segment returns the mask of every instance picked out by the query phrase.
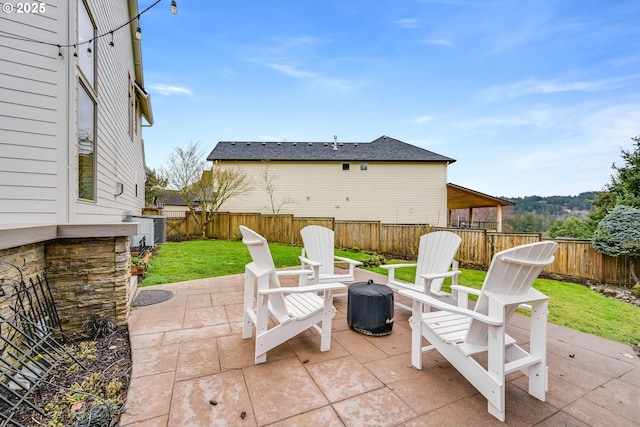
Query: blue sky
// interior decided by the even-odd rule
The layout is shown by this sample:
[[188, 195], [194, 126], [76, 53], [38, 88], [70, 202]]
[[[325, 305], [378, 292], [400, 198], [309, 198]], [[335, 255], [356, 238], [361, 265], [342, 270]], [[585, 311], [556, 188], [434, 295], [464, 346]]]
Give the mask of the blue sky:
[[[458, 160], [448, 168], [448, 181], [495, 196], [570, 195], [601, 189], [610, 181], [612, 162], [621, 163], [620, 149], [633, 149], [632, 136], [640, 135], [640, 1], [568, 0], [556, 1], [390, 0], [177, 0], [178, 15], [169, 14], [169, 0], [164, 0], [141, 17], [145, 89], [151, 94], [155, 125], [144, 129], [147, 165], [154, 170], [164, 166], [174, 147], [200, 141], [207, 155], [218, 141], [325, 141], [370, 142], [383, 134]], [[140, 11], [154, 3], [150, 0], [139, 0]]]

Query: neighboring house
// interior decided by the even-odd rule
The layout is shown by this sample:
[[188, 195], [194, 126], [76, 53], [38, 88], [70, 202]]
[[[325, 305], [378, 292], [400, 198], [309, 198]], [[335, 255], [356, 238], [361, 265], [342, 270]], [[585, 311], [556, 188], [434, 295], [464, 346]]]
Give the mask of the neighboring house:
[[253, 190], [240, 196], [229, 199], [222, 207], [221, 211], [271, 213], [268, 193], [264, 188], [264, 176], [266, 171], [272, 176], [272, 188], [276, 205], [283, 203], [279, 214], [294, 214], [300, 217], [332, 217], [338, 220], [380, 221], [384, 223], [426, 223], [435, 226], [446, 226], [448, 221], [447, 190], [447, 167], [454, 159], [417, 147], [387, 136], [383, 136], [371, 142], [250, 142], [220, 141], [207, 158], [214, 163], [213, 167], [237, 167], [247, 173], [254, 183]]
[[[158, 208], [163, 210], [163, 214], [169, 216], [176, 216], [175, 213], [180, 213], [189, 212], [189, 208], [186, 202], [177, 194], [173, 192], [169, 191], [163, 191], [156, 199], [154, 202], [154, 207]], [[199, 202], [191, 197], [191, 200], [196, 209], [199, 207]]]
[[[0, 259], [18, 266], [26, 273], [46, 273], [53, 287], [65, 288], [65, 294], [82, 289], [84, 294], [70, 297], [73, 301], [60, 301], [61, 310], [76, 308], [80, 299], [86, 307], [104, 310], [104, 315], [122, 322], [129, 306], [121, 301], [111, 302], [106, 294], [94, 301], [94, 291], [103, 285], [122, 290], [129, 282], [127, 237], [138, 233], [138, 224], [121, 222], [126, 214], [140, 214], [143, 208], [146, 175], [142, 131], [143, 118], [149, 124], [153, 123], [150, 99], [144, 88], [140, 40], [135, 37], [139, 14], [137, 0], [60, 0], [56, 2], [39, 3], [38, 13], [16, 13], [19, 3], [13, 2], [13, 13], [0, 13], [0, 182]], [[0, 279], [8, 271], [0, 268]], [[98, 253], [108, 253], [99, 261]]]

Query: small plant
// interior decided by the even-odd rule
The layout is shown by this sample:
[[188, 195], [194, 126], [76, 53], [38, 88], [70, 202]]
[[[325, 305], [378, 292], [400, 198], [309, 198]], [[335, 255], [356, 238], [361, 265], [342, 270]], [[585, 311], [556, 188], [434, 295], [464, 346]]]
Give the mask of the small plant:
[[364, 267], [369, 267], [373, 268], [378, 267], [381, 265], [386, 264], [386, 259], [384, 256], [380, 255], [376, 255], [368, 259], [362, 261], [363, 268]]
[[117, 324], [113, 320], [105, 318], [97, 314], [92, 312], [87, 316], [87, 320], [83, 324], [83, 329], [94, 339], [113, 333], [117, 328]]
[[143, 258], [135, 256], [132, 256], [130, 260], [131, 267], [132, 266], [137, 266], [146, 265], [146, 264]]

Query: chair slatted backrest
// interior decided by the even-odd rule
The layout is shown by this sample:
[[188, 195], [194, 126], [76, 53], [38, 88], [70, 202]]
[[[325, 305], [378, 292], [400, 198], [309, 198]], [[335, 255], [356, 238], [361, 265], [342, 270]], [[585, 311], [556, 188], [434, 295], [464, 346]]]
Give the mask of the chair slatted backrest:
[[[251, 255], [254, 264], [258, 269], [269, 271], [269, 279], [266, 285], [269, 288], [280, 288], [281, 286], [276, 271], [275, 265], [266, 239], [254, 231], [244, 226], [239, 227], [243, 237], [243, 242], [247, 247]], [[270, 309], [273, 314], [281, 323], [289, 317], [286, 303], [282, 294], [271, 294], [269, 298]], [[266, 286], [261, 281], [259, 286]]]
[[[457, 234], [446, 231], [437, 231], [422, 235], [420, 239], [416, 272], [414, 283], [420, 283], [420, 276], [424, 274], [445, 272], [449, 270], [460, 245], [462, 240]], [[433, 289], [440, 289], [444, 280], [443, 278], [433, 279], [432, 286]]]
[[334, 274], [334, 260], [335, 242], [334, 231], [325, 227], [314, 225], [310, 225], [301, 229], [300, 233], [303, 241], [304, 249], [307, 258], [321, 263], [319, 270], [320, 274]]
[[[554, 253], [558, 245], [551, 241], [544, 241], [520, 246], [496, 253], [493, 258], [484, 282], [474, 310], [483, 314], [488, 314], [488, 298], [485, 292], [506, 295], [522, 295], [528, 292], [543, 268], [554, 261]], [[487, 325], [479, 321], [472, 320], [464, 342], [480, 345], [486, 345], [488, 330]], [[508, 322], [518, 306], [517, 302], [506, 307], [504, 325]]]

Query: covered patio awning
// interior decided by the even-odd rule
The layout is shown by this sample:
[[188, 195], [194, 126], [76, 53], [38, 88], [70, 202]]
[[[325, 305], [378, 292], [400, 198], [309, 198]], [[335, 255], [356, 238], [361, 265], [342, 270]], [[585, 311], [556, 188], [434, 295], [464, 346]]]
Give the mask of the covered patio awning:
[[468, 209], [469, 213], [469, 222], [473, 223], [473, 208], [478, 208], [495, 207], [497, 210], [497, 222], [496, 231], [502, 232], [502, 206], [514, 206], [515, 203], [489, 195], [451, 183], [447, 183], [447, 201], [449, 217], [448, 221], [451, 225], [451, 211], [457, 209]]

